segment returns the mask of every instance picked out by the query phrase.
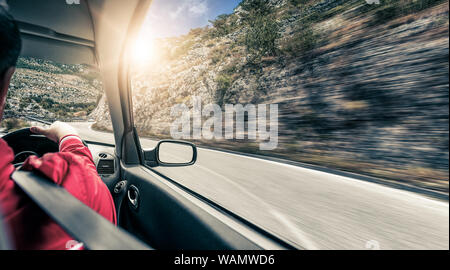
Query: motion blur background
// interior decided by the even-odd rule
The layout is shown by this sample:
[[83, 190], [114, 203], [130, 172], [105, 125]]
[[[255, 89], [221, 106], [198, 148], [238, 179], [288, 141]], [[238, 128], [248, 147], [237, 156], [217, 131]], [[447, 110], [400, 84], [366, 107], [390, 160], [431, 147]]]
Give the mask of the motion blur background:
[[[215, 15], [205, 1], [190, 1], [183, 11], [170, 9], [171, 5], [156, 1], [143, 30], [143, 42], [137, 50], [142, 61], [135, 65], [133, 91], [136, 124], [141, 135], [159, 138], [169, 137], [170, 125], [175, 119], [169, 115], [172, 105], [184, 103], [192, 108], [191, 96], [200, 96], [204, 104], [214, 103], [223, 104], [280, 104], [280, 145], [275, 151], [259, 151], [259, 143], [254, 141], [204, 140], [197, 143], [216, 147], [280, 157], [394, 180], [448, 192], [448, 44], [448, 1], [430, 0], [382, 0], [379, 5], [360, 1], [329, 0], [323, 1], [291, 0], [267, 1], [243, 1], [229, 14], [219, 16], [205, 27], [191, 29], [187, 34], [171, 37], [164, 37], [184, 29], [165, 29], [161, 17], [198, 24], [207, 23], [205, 16]], [[46, 118], [62, 119], [67, 121], [89, 119], [96, 121], [95, 128], [102, 130], [112, 130], [106, 100], [102, 97], [101, 82], [95, 69], [83, 65], [73, 66], [34, 59], [21, 58], [12, 84], [7, 106], [7, 116], [12, 117], [20, 112]], [[5, 121], [4, 125], [10, 130], [12, 122]]]
[[[448, 201], [449, 135], [449, 25], [448, 0], [380, 0], [380, 4], [362, 0], [271, 0], [217, 1], [205, 0], [169, 1], [155, 0], [135, 49], [136, 56], [132, 68], [132, 87], [135, 123], [140, 136], [153, 139], [170, 138], [170, 124], [175, 120], [170, 114], [172, 106], [183, 103], [192, 108], [191, 97], [201, 97], [203, 104], [279, 104], [279, 147], [272, 151], [259, 151], [259, 142], [248, 140], [196, 140], [197, 145], [281, 158], [380, 178], [387, 182], [405, 184], [444, 194]], [[89, 122], [95, 131], [112, 131], [107, 102], [96, 68], [87, 65], [70, 65], [26, 57], [22, 57], [11, 85], [3, 126], [3, 133], [28, 125], [26, 116], [49, 120]], [[264, 188], [269, 197], [283, 197], [282, 180]], [[447, 216], [439, 219], [447, 233], [435, 247], [448, 247], [448, 203]], [[321, 247], [337, 248], [346, 246], [324, 241]], [[422, 242], [405, 247], [424, 247]], [[429, 230], [436, 237], [437, 231]]]

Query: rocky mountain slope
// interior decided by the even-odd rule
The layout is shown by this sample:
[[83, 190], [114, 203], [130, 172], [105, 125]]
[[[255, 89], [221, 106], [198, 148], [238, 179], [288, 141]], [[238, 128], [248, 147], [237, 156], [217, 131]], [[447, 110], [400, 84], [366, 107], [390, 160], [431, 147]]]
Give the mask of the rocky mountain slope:
[[85, 119], [95, 109], [99, 99], [103, 92], [98, 72], [95, 68], [84, 65], [68, 65], [31, 58], [20, 58], [18, 62], [16, 72], [12, 79], [8, 96], [5, 113], [5, 117], [30, 116], [51, 120], [65, 120], [70, 121], [74, 119]]
[[[159, 59], [134, 70], [133, 85], [134, 115], [140, 135], [162, 138], [170, 136], [170, 126], [174, 119], [170, 114], [173, 105], [183, 103], [192, 108], [191, 97], [201, 97], [203, 104], [279, 104], [279, 147], [273, 151], [260, 151], [257, 142], [249, 140], [199, 140], [200, 144], [291, 159], [442, 190], [448, 192], [448, 99], [449, 95], [448, 68], [449, 40], [448, 1], [381, 0], [381, 5], [369, 5], [363, 0], [325, 0], [319, 1], [297, 0], [270, 0], [267, 11], [252, 17], [245, 5], [258, 0], [245, 0], [232, 14], [221, 16], [213, 22], [213, 27], [194, 29], [187, 35], [157, 41]], [[96, 128], [111, 129], [105, 97], [91, 116], [97, 119]], [[268, 42], [264, 39], [273, 34], [274, 38]], [[254, 25], [259, 23], [262, 27], [255, 29]]]

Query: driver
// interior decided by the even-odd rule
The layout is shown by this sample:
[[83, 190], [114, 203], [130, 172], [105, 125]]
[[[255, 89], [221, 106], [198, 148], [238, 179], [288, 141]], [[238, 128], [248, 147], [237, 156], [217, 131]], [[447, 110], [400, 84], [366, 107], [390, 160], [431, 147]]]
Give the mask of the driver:
[[[67, 191], [111, 222], [116, 224], [116, 217], [114, 204], [110, 192], [97, 173], [90, 151], [82, 142], [75, 129], [64, 123], [56, 122], [48, 128], [32, 127], [31, 132], [43, 135], [59, 144], [59, 153], [46, 154], [41, 158], [34, 156], [29, 157], [22, 166], [22, 170], [37, 171], [44, 174], [58, 185], [64, 187]], [[82, 243], [74, 246], [75, 241], [57, 224], [41, 210], [16, 186], [11, 177], [15, 169], [12, 163], [14, 158], [13, 151], [4, 140], [0, 138], [0, 205], [1, 213], [12, 235], [11, 239], [16, 249], [23, 249], [54, 250], [61, 249], [82, 248]], [[21, 39], [17, 24], [0, 4], [0, 119], [2, 118], [10, 81], [15, 71], [15, 67], [21, 48]]]

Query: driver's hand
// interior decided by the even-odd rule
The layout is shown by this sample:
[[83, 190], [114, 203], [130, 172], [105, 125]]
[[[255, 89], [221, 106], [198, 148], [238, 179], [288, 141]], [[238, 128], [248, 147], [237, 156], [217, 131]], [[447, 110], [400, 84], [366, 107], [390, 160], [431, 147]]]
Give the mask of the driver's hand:
[[36, 134], [47, 136], [46, 137], [49, 139], [57, 143], [64, 137], [68, 135], [78, 135], [77, 131], [71, 126], [68, 124], [61, 122], [57, 121], [52, 124], [49, 128], [39, 127], [31, 127], [30, 131]]

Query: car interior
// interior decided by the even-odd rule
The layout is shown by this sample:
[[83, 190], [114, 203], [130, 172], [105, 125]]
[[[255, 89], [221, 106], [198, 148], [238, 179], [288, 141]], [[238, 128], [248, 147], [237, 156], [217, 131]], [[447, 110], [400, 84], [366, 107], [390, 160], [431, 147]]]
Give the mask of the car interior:
[[[152, 168], [160, 166], [189, 166], [195, 163], [197, 156], [196, 145], [180, 141], [162, 141], [153, 149], [142, 149], [134, 126], [129, 73], [130, 48], [151, 5], [152, 0], [90, 0], [69, 4], [65, 1], [55, 0], [43, 0], [36, 3], [24, 0], [8, 1], [10, 11], [19, 24], [23, 40], [23, 56], [35, 57], [73, 64], [84, 63], [99, 67], [103, 80], [103, 85], [108, 101], [114, 132], [115, 145], [88, 141], [84, 141], [92, 153], [98, 173], [111, 192], [117, 212], [119, 230], [130, 238], [121, 238], [113, 245], [98, 246], [86, 244], [87, 249], [123, 249], [206, 250], [229, 250], [302, 249], [286, 239], [282, 239], [172, 181]], [[26, 128], [6, 135], [3, 137], [14, 150], [15, 158], [14, 163], [18, 168], [30, 154], [40, 156], [45, 154], [58, 151], [58, 145], [42, 136], [34, 135]], [[162, 160], [164, 145], [188, 147], [192, 158], [181, 163]], [[7, 249], [6, 237], [1, 237], [0, 248]], [[74, 229], [72, 237], [79, 240], [83, 237]], [[115, 237], [114, 234], [107, 234], [106, 230], [102, 238]], [[53, 188], [49, 187], [45, 191], [52, 197]], [[5, 230], [1, 228], [0, 232], [4, 234]], [[67, 215], [71, 215], [71, 209]]]

